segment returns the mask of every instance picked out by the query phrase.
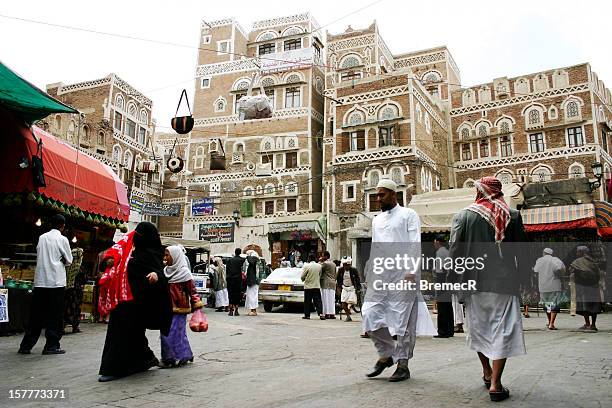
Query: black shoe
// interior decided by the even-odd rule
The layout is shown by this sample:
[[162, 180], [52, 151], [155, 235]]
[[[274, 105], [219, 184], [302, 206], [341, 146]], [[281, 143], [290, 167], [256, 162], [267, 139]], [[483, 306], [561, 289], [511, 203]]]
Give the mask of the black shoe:
[[107, 382], [116, 380], [120, 377], [113, 376], [110, 376], [100, 375], [98, 379], [99, 382]]
[[408, 361], [406, 360], [400, 360], [397, 365], [397, 367], [395, 371], [391, 377], [389, 378], [389, 382], [397, 382], [406, 380], [410, 378], [410, 372], [408, 368]]
[[310, 318], [310, 316], [303, 316], [302, 319], [306, 319], [309, 320]]
[[42, 351], [42, 355], [50, 355], [61, 354], [65, 354], [66, 352], [65, 350], [58, 348], [59, 349], [44, 350]]
[[230, 310], [228, 314], [228, 316], [234, 316], [234, 311], [232, 310]]
[[320, 320], [326, 320], [326, 317], [323, 315], [318, 316], [320, 317]]
[[214, 311], [217, 312], [224, 312], [224, 308], [218, 308]]
[[365, 333], [360, 335], [361, 338], [370, 338], [369, 334], [366, 332]]
[[20, 348], [17, 353], [20, 354], [25, 354], [23, 355], [31, 354], [31, 350], [27, 350], [23, 349]]
[[370, 378], [375, 377], [381, 374], [384, 370], [385, 369], [392, 366], [393, 365], [393, 361], [392, 357], [389, 357], [385, 360], [378, 360], [375, 365], [373, 371], [365, 375]]
[[489, 392], [490, 398], [491, 401], [495, 402], [499, 402], [509, 398], [510, 394], [508, 389], [504, 387], [502, 387], [502, 391]]
[[449, 338], [454, 336], [446, 335], [435, 335], [432, 337], [437, 338]]
[[240, 316], [238, 309], [236, 309], [234, 313], [234, 316]]

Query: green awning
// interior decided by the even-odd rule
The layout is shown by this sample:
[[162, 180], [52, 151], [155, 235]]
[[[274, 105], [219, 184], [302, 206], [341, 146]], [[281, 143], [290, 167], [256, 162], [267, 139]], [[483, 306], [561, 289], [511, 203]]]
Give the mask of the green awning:
[[58, 101], [25, 80], [0, 62], [0, 105], [11, 111], [29, 124], [45, 117], [52, 113], [79, 113], [75, 109]]

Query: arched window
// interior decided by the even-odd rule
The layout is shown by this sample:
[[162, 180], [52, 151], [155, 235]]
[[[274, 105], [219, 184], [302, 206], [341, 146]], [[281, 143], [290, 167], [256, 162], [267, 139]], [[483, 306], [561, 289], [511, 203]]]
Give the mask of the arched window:
[[430, 73], [426, 73], [423, 78], [423, 82], [426, 84], [430, 84], [437, 83], [441, 81], [441, 78], [439, 74], [435, 72], [428, 72]]
[[380, 109], [379, 112], [379, 120], [390, 120], [399, 117], [399, 112], [398, 108], [394, 105], [386, 105]]
[[297, 194], [298, 188], [297, 183], [295, 182], [288, 182], [285, 187], [288, 195], [289, 194], [293, 195]]
[[274, 143], [272, 139], [271, 138], [267, 138], [263, 140], [261, 146], [261, 151], [266, 153], [272, 151], [274, 148]]
[[217, 152], [219, 149], [219, 141], [216, 139], [209, 141], [209, 152]]
[[89, 142], [90, 138], [90, 131], [89, 127], [85, 125], [84, 127], [83, 125], [83, 136], [82, 140], [86, 142]]
[[125, 103], [123, 96], [121, 94], [117, 94], [116, 98], [115, 105], [118, 110], [122, 110], [124, 109]]
[[552, 171], [547, 167], [542, 166], [538, 166], [531, 173], [533, 182], [539, 182], [550, 181], [552, 178]]
[[507, 171], [502, 171], [498, 173], [497, 173], [495, 177], [503, 184], [511, 184], [513, 181], [513, 174]]
[[488, 130], [486, 125], [485, 124], [481, 124], [478, 129], [478, 133], [479, 137], [484, 137], [488, 136]]
[[417, 103], [415, 109], [417, 119], [420, 124], [422, 121], [422, 112], [420, 104]]
[[76, 126], [74, 121], [70, 121], [67, 132], [67, 139], [72, 142], [75, 142], [75, 130]]
[[267, 195], [274, 194], [276, 189], [276, 187], [272, 184], [267, 184], [265, 187], [264, 193]]
[[475, 185], [474, 180], [470, 179], [468, 179], [463, 183], [463, 187], [466, 188], [473, 188]]
[[580, 116], [579, 113], [579, 106], [577, 102], [573, 100], [569, 101], [566, 105], [566, 116], [569, 118], [575, 118]]
[[553, 105], [551, 105], [548, 112], [548, 116], [550, 120], [554, 120], [558, 119], [558, 112], [557, 108]]
[[359, 58], [356, 57], [351, 55], [343, 59], [341, 63], [341, 69], [347, 69], [359, 66], [362, 64]]
[[246, 90], [249, 88], [250, 82], [250, 81], [245, 79], [240, 81], [235, 85], [235, 90]]
[[277, 34], [273, 31], [268, 31], [259, 35], [256, 40], [258, 42], [263, 41], [267, 41], [277, 38]]
[[112, 155], [112, 159], [117, 162], [118, 162], [121, 160], [122, 154], [122, 150], [120, 146], [119, 145], [115, 145], [113, 146]]
[[429, 115], [426, 111], [424, 116], [425, 124], [425, 128], [427, 133], [431, 134], [431, 124]]
[[349, 116], [347, 121], [348, 125], [354, 126], [357, 125], [364, 123], [364, 116], [362, 112], [358, 111], [353, 111]]
[[269, 87], [275, 85], [275, 80], [271, 77], [267, 77], [263, 79], [262, 78], [261, 85], [265, 87]]
[[585, 173], [584, 166], [578, 163], [575, 163], [569, 166], [569, 168], [568, 175], [569, 173], [569, 178], [578, 178], [585, 177]]
[[371, 170], [368, 175], [369, 185], [371, 188], [375, 188], [377, 185], [380, 179], [380, 172], [377, 170]]
[[62, 120], [60, 115], [56, 115], [55, 118], [55, 126], [57, 131], [61, 131]]
[[510, 122], [508, 121], [501, 121], [499, 125], [499, 131], [501, 134], [505, 134], [510, 133], [511, 129], [510, 128]]
[[461, 131], [461, 139], [463, 140], [467, 140], [469, 138], [470, 134], [470, 130], [466, 127], [464, 127]]
[[105, 135], [103, 131], [99, 132], [98, 137], [97, 144], [101, 146], [104, 146], [105, 144]]
[[127, 169], [131, 169], [133, 155], [129, 150], [124, 152], [124, 159], [123, 164]]
[[196, 149], [194, 157], [194, 168], [196, 169], [203, 168], [204, 166], [204, 160], [205, 154], [204, 147], [199, 145]]
[[140, 116], [140, 122], [145, 125], [148, 124], [148, 115], [146, 111], [142, 110], [141, 109]]
[[397, 185], [401, 185], [404, 184], [404, 178], [402, 169], [398, 167], [396, 167], [391, 170], [391, 178]]
[[289, 27], [291, 28], [287, 28], [282, 34], [284, 36], [289, 36], [301, 34], [304, 31], [299, 27]]
[[288, 83], [296, 83], [301, 81], [301, 79], [299, 75], [297, 74], [292, 74], [287, 77], [285, 82]]
[[263, 187], [260, 185], [259, 184], [256, 188], [256, 193], [257, 195], [261, 195], [263, 192]]
[[530, 125], [539, 124], [541, 123], [541, 118], [540, 113], [537, 109], [533, 109], [529, 111], [528, 116], [528, 122]]
[[137, 109], [135, 104], [131, 102], [128, 105], [128, 114], [133, 117], [137, 117], [136, 116]]
[[226, 108], [227, 104], [227, 102], [224, 97], [220, 97], [215, 101], [214, 108], [215, 112], [224, 112]]
[[244, 188], [243, 193], [244, 196], [252, 196], [254, 192], [253, 188], [249, 186], [248, 186]]

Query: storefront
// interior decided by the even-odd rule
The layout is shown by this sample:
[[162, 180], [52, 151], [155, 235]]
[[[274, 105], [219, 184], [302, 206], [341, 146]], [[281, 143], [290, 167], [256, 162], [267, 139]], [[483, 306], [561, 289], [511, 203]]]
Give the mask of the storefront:
[[[75, 149], [30, 123], [53, 112], [79, 113], [73, 109], [60, 103], [20, 78], [0, 63], [0, 174], [0, 219], [3, 226], [0, 230], [0, 254], [4, 283], [11, 299], [11, 291], [20, 290], [28, 291], [32, 284], [36, 262], [36, 246], [39, 236], [49, 230], [47, 221], [52, 215], [60, 213], [66, 218], [65, 234], [73, 246], [85, 250], [81, 270], [89, 278], [93, 278], [98, 252], [108, 248], [117, 228], [124, 228], [129, 215], [126, 187], [109, 167], [88, 155]], [[10, 316], [21, 316], [27, 305], [13, 303], [18, 298], [27, 303], [27, 293], [12, 294]], [[17, 318], [10, 322], [10, 329], [22, 330], [23, 319]]]
[[300, 254], [300, 258], [305, 262], [307, 261], [309, 256], [313, 255], [318, 259], [325, 250], [325, 221], [324, 217], [320, 217], [313, 219], [312, 213], [305, 216], [297, 216], [291, 221], [270, 223], [268, 227], [268, 238], [272, 250], [271, 263], [273, 268], [278, 267], [282, 258], [288, 258], [289, 254], [295, 250]]

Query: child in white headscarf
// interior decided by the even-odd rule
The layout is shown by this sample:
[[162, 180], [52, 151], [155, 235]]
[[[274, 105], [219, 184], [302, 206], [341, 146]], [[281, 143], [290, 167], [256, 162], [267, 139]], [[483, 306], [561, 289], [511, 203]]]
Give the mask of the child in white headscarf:
[[165, 265], [164, 272], [167, 279], [173, 307], [173, 317], [170, 331], [168, 336], [160, 335], [162, 360], [160, 364], [160, 368], [168, 368], [185, 365], [189, 361], [193, 362], [193, 354], [186, 335], [186, 327], [187, 315], [195, 310], [203, 307], [203, 303], [197, 295], [195, 285], [184, 250], [181, 246], [170, 246], [165, 249], [164, 261]]

